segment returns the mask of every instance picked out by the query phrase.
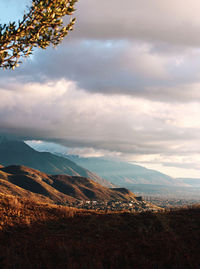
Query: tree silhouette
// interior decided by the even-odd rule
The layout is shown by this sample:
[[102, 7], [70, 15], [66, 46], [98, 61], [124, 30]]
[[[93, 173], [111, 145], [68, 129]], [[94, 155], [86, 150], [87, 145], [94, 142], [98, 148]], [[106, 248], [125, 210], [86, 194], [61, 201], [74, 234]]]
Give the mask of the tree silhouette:
[[73, 28], [75, 22], [75, 18], [70, 18], [66, 25], [63, 21], [63, 17], [67, 15], [71, 16], [75, 12], [74, 4], [79, 0], [33, 0], [32, 5], [24, 15], [22, 20], [17, 22], [11, 22], [5, 25], [0, 24], [0, 68], [9, 69], [17, 67], [19, 63], [21, 63], [20, 59], [23, 57], [27, 57], [33, 52], [33, 48], [38, 47], [44, 49], [46, 49], [51, 43], [55, 48], [63, 39]]

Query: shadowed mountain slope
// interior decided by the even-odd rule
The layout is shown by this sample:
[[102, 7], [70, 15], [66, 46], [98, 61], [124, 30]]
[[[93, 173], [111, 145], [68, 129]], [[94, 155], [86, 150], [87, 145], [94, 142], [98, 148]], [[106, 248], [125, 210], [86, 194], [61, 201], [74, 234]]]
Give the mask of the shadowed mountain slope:
[[200, 185], [200, 178], [178, 178], [179, 180], [183, 182], [183, 183], [189, 185], [187, 186], [198, 187], [199, 189]]
[[93, 157], [88, 158], [80, 157], [76, 155], [63, 155], [75, 162], [79, 165], [95, 173], [116, 185], [120, 187], [125, 187], [136, 193], [140, 195], [159, 195], [177, 198], [192, 199], [199, 199], [200, 195], [200, 179], [184, 179], [174, 178], [160, 172], [137, 165], [131, 163], [108, 159]]
[[72, 202], [76, 200], [94, 200], [105, 201], [116, 200], [123, 201], [136, 200], [134, 194], [128, 190], [123, 188], [119, 189], [111, 189], [104, 187], [90, 179], [81, 177], [74, 176], [60, 175], [48, 175], [42, 172], [23, 166], [17, 166], [13, 165], [13, 166], [4, 167], [0, 169], [0, 191], [6, 194], [11, 194], [18, 195], [22, 197], [27, 197], [29, 193], [36, 198], [40, 201], [46, 198], [50, 201], [54, 203], [58, 203], [63, 204]]
[[65, 155], [66, 157], [80, 165], [85, 168], [95, 173], [116, 185], [123, 186], [130, 186], [133, 184], [143, 184], [160, 185], [171, 186], [184, 185], [184, 183], [169, 176], [165, 174], [159, 172], [155, 170], [148, 169], [144, 167], [126, 162], [119, 161], [100, 158], [93, 158], [95, 157], [88, 158], [84, 158], [74, 155]]
[[25, 143], [21, 141], [14, 141], [5, 139], [0, 141], [0, 164], [5, 166], [12, 165], [22, 165], [30, 167], [39, 170], [48, 174], [66, 174], [72, 176], [80, 176], [89, 178], [103, 185], [108, 187], [112, 187], [113, 185], [100, 177], [84, 168], [83, 168], [72, 161], [62, 157], [46, 152], [39, 152], [33, 149]]
[[22, 166], [17, 166], [13, 165], [13, 166], [4, 167], [0, 169], [0, 184], [1, 188], [0, 191], [6, 194], [10, 194], [15, 195], [22, 197], [32, 198], [33, 199], [42, 202], [49, 202], [53, 203], [64, 204], [67, 202], [72, 202], [76, 200], [72, 197], [67, 195], [60, 192], [51, 186], [52, 180], [46, 174], [30, 168]]

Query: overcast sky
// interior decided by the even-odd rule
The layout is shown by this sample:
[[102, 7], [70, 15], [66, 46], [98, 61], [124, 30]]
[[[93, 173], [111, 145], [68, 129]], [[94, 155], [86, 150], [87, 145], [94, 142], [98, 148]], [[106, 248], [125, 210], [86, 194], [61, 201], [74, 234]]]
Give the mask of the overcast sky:
[[[199, 14], [200, 2], [196, 0], [175, 0], [171, 1], [163, 0], [128, 0], [124, 1], [114, 0], [79, 0], [76, 13], [77, 21], [75, 29], [57, 49], [37, 50], [32, 58], [27, 60], [15, 71], [0, 71], [0, 133], [13, 135], [23, 139], [50, 141], [55, 142], [67, 147], [70, 153], [86, 156], [113, 156], [159, 170], [176, 177], [200, 177], [200, 18]], [[23, 16], [23, 12], [31, 1], [20, 0], [0, 0], [0, 23], [14, 20]]]

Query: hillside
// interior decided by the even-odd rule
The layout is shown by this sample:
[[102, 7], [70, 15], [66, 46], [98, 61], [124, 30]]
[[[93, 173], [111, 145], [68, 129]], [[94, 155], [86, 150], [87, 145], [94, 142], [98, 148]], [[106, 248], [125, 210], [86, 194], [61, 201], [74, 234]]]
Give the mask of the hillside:
[[155, 170], [145, 168], [145, 167], [126, 162], [120, 161], [101, 158], [95, 157], [86, 158], [80, 157], [76, 155], [62, 155], [82, 166], [83, 167], [88, 169], [116, 185], [120, 186], [124, 186], [128, 187], [137, 185], [137, 184], [141, 185], [166, 186], [176, 186], [185, 187], [189, 185], [184, 182], [174, 178], [162, 173]]
[[159, 172], [155, 170], [148, 169], [144, 167], [126, 162], [100, 158], [96, 157], [85, 158], [74, 155], [63, 155], [85, 168], [88, 169], [116, 185], [120, 187], [125, 187], [136, 193], [140, 195], [155, 196], [159, 195], [166, 198], [176, 198], [193, 199], [200, 200], [200, 185], [198, 180], [194, 179], [184, 179], [174, 178], [167, 175]]
[[39, 152], [35, 150], [22, 141], [18, 141], [5, 139], [0, 139], [0, 164], [5, 166], [12, 165], [22, 165], [30, 167], [38, 170], [48, 174], [65, 174], [73, 176], [80, 176], [89, 178], [105, 186], [109, 187], [113, 187], [113, 185], [100, 177], [84, 168], [83, 168], [72, 161], [62, 157], [52, 154], [48, 152]]
[[179, 178], [177, 179], [181, 181], [185, 184], [187, 184], [187, 185], [192, 187], [196, 187], [200, 188], [200, 178]]
[[175, 186], [181, 184], [173, 178], [169, 176], [154, 170], [148, 169], [144, 167], [126, 162], [119, 161], [100, 158], [93, 158], [95, 157], [87, 158], [83, 158], [78, 156], [70, 155], [66, 155], [66, 157], [80, 165], [88, 169], [104, 178], [113, 183], [120, 186], [124, 184], [127, 186], [133, 184], [140, 184], [163, 185], [167, 186], [172, 185]]
[[109, 189], [87, 178], [63, 175], [48, 175], [42, 172], [23, 166], [15, 166], [11, 166], [0, 168], [0, 192], [4, 194], [14, 195], [19, 196], [25, 198], [31, 198], [36, 201], [43, 202], [53, 203], [58, 204], [71, 204], [79, 200], [84, 201], [96, 200], [99, 201], [135, 201], [135, 207], [146, 208], [146, 209], [155, 208], [154, 206], [144, 202], [143, 201], [139, 202], [133, 193], [128, 190], [124, 188], [113, 188]]
[[60, 192], [51, 186], [52, 181], [46, 174], [30, 168], [22, 166], [10, 166], [6, 167], [0, 168], [0, 192], [6, 194], [13, 195], [25, 198], [30, 198], [35, 201], [42, 202], [54, 203], [63, 204], [70, 202], [74, 202], [76, 200], [72, 197], [67, 195]]
[[106, 214], [89, 211], [71, 209], [67, 207], [35, 203], [29, 200], [0, 194], [0, 216], [1, 220], [0, 225], [0, 268], [6, 268], [35, 269], [44, 268], [48, 269], [52, 268], [85, 269], [130, 269], [134, 268], [141, 269], [151, 269], [155, 268], [166, 269], [200, 269], [200, 258], [199, 254], [200, 248], [199, 242], [200, 236], [200, 208], [196, 207], [187, 209], [154, 213], [149, 212], [137, 214], [124, 213]]

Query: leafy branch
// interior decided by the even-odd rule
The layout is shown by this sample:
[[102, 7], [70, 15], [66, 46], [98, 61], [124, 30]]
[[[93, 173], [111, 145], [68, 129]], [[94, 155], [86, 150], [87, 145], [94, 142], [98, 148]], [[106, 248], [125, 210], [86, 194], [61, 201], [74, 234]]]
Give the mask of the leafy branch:
[[31, 55], [35, 46], [44, 49], [46, 49], [51, 43], [54, 47], [61, 43], [64, 37], [68, 35], [69, 31], [72, 31], [75, 23], [75, 18], [71, 18], [67, 25], [64, 25], [62, 18], [67, 15], [71, 16], [75, 12], [74, 4], [79, 0], [32, 0], [32, 5], [27, 12], [23, 17], [22, 21], [15, 22], [11, 22], [8, 24], [0, 25], [0, 68], [9, 69], [13, 69], [18, 66], [22, 57], [27, 57]]

